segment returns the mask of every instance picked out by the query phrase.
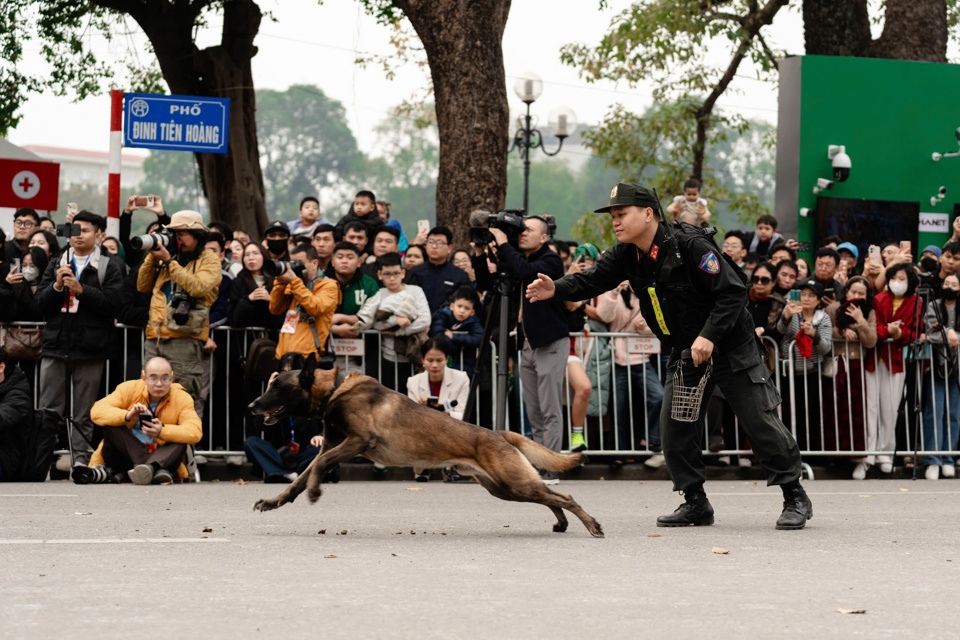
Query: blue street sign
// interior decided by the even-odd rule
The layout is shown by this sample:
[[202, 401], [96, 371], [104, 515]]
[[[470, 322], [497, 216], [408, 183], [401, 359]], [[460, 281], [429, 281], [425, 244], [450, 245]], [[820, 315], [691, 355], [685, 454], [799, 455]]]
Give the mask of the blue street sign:
[[134, 93], [126, 93], [124, 104], [124, 146], [132, 147], [225, 154], [228, 148], [229, 99], [224, 99], [175, 95], [161, 95]]

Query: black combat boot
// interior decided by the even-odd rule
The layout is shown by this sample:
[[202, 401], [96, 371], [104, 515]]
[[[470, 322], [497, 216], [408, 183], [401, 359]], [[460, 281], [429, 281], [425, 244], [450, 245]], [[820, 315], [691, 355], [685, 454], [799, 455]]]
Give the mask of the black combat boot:
[[705, 526], [714, 524], [714, 511], [702, 489], [684, 491], [685, 502], [678, 507], [673, 514], [657, 517], [657, 527]]
[[807, 520], [813, 517], [812, 503], [798, 480], [781, 486], [784, 497], [783, 510], [776, 524], [776, 530], [798, 530], [804, 528]]

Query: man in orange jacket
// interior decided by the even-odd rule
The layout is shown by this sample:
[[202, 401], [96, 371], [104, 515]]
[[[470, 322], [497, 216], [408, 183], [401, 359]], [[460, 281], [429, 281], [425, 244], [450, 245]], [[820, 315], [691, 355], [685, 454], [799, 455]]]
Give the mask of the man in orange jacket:
[[75, 483], [83, 484], [122, 480], [124, 471], [131, 482], [141, 485], [158, 484], [170, 484], [174, 478], [170, 470], [175, 470], [181, 478], [186, 478], [186, 471], [182, 464], [187, 446], [198, 442], [202, 435], [201, 421], [194, 409], [194, 400], [180, 384], [173, 382], [174, 375], [170, 362], [161, 357], [153, 357], [146, 362], [141, 379], [121, 383], [111, 394], [95, 403], [90, 412], [93, 422], [104, 427], [103, 440], [91, 458], [89, 466], [75, 466], [72, 476]]
[[275, 357], [279, 360], [285, 353], [296, 352], [306, 357], [313, 353], [319, 357], [321, 352], [326, 350], [332, 316], [340, 300], [340, 289], [336, 280], [327, 279], [319, 268], [319, 262], [315, 247], [304, 243], [297, 246], [291, 253], [291, 260], [301, 261], [304, 266], [295, 273], [288, 264], [285, 271], [276, 277], [270, 297], [269, 310], [274, 315], [286, 315], [281, 330]]

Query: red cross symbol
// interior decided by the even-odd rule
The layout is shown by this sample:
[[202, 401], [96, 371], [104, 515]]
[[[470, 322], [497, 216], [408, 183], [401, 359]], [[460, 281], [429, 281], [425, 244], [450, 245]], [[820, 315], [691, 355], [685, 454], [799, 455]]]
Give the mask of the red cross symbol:
[[29, 180], [29, 178], [25, 177], [18, 185], [22, 188], [25, 193], [29, 192], [34, 185]]

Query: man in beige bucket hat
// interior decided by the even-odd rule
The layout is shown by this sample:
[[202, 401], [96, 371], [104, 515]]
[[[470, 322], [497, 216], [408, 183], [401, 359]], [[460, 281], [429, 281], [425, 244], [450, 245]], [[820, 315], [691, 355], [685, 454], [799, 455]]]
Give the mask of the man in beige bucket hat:
[[208, 229], [203, 223], [201, 214], [195, 211], [183, 210], [173, 214], [163, 233], [158, 233], [145, 242], [146, 255], [138, 274], [138, 290], [143, 293], [152, 292], [148, 324], [145, 331], [145, 360], [161, 355], [170, 362], [177, 380], [196, 401], [200, 394], [202, 349], [209, 336], [209, 307], [215, 301], [221, 279], [220, 261], [212, 252], [204, 248]]

